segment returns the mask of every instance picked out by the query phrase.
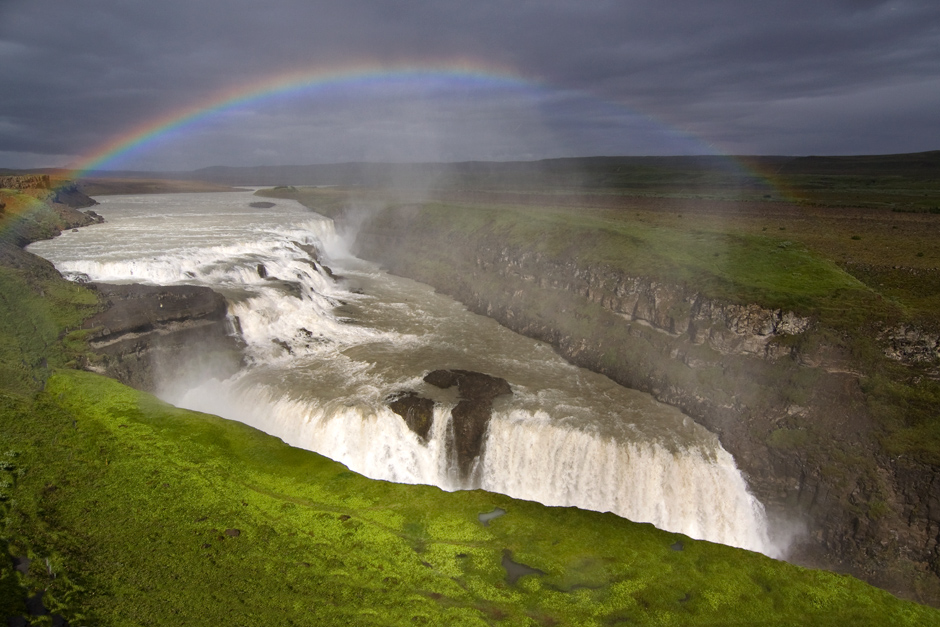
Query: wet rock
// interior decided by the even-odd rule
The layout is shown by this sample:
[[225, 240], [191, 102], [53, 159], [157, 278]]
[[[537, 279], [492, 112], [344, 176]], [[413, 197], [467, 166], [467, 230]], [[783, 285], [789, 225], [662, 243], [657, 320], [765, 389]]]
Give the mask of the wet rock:
[[457, 386], [460, 401], [452, 411], [452, 422], [454, 433], [454, 447], [460, 472], [465, 477], [469, 476], [472, 464], [481, 452], [484, 436], [492, 414], [492, 403], [499, 396], [513, 393], [508, 383], [505, 379], [466, 370], [435, 370], [424, 377], [425, 382], [443, 389]]
[[315, 245], [302, 243], [292, 239], [292, 244], [300, 250], [307, 254], [310, 259], [315, 262], [319, 262], [319, 251]]
[[275, 203], [271, 202], [253, 202], [248, 205], [253, 208], [270, 208], [275, 206]]
[[231, 376], [242, 364], [242, 343], [227, 319], [227, 304], [223, 297], [209, 288], [198, 286], [175, 286], [115, 285], [88, 283], [100, 296], [107, 309], [86, 320], [82, 327], [90, 330], [89, 347], [99, 356], [99, 360], [84, 364], [87, 369], [108, 375], [136, 388], [149, 391], [155, 390], [164, 375], [180, 376], [179, 367], [184, 363], [196, 373], [210, 373], [217, 376]]
[[403, 418], [408, 428], [426, 442], [433, 420], [434, 401], [420, 396], [416, 393], [410, 391], [394, 395], [387, 399], [386, 403], [390, 409]]
[[268, 273], [266, 268], [264, 264], [258, 264], [256, 270], [259, 277], [263, 279], [268, 278]]

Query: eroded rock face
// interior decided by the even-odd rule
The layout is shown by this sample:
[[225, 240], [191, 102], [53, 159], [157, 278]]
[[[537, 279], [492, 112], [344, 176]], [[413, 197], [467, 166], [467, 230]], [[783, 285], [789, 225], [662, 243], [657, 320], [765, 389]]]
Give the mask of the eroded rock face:
[[505, 379], [466, 370], [435, 370], [425, 376], [424, 381], [439, 388], [446, 389], [457, 385], [460, 401], [452, 411], [452, 421], [454, 433], [454, 447], [459, 468], [463, 477], [469, 476], [473, 461], [478, 457], [482, 449], [483, 441], [492, 413], [492, 403], [498, 396], [513, 393], [508, 383]]
[[155, 391], [168, 374], [180, 376], [179, 369], [185, 366], [194, 375], [208, 372], [217, 376], [229, 376], [241, 366], [241, 344], [227, 320], [227, 306], [224, 298], [208, 288], [196, 286], [164, 286], [87, 284], [100, 293], [108, 308], [85, 321], [83, 328], [90, 329], [89, 346], [102, 358], [100, 363], [88, 364], [89, 369], [98, 371], [139, 389]]
[[49, 189], [50, 185], [50, 178], [48, 174], [36, 174], [34, 175], [15, 175], [0, 177], [0, 188], [15, 189], [19, 190], [28, 189]]
[[433, 422], [434, 401], [420, 396], [412, 390], [392, 396], [387, 401], [389, 408], [402, 417], [409, 429], [419, 436], [422, 440], [427, 441], [427, 437]]
[[885, 342], [885, 354], [892, 359], [909, 365], [916, 364], [934, 364], [940, 361], [940, 334], [926, 331], [910, 325], [899, 325], [883, 331], [881, 339]]

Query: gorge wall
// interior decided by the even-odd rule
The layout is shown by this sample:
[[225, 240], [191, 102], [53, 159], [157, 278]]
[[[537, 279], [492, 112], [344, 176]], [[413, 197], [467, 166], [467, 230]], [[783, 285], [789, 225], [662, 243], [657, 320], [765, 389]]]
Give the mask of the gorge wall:
[[809, 340], [814, 321], [784, 311], [707, 299], [691, 287], [666, 284], [606, 267], [546, 255], [490, 232], [484, 237], [435, 221], [424, 221], [420, 207], [404, 206], [381, 211], [363, 224], [355, 242], [356, 255], [384, 265], [390, 272], [424, 282], [515, 331], [548, 343], [572, 363], [606, 375], [620, 384], [650, 393], [659, 400], [676, 406], [717, 434], [744, 473], [753, 492], [765, 505], [782, 541], [791, 540], [791, 562], [848, 572], [900, 595], [937, 605], [940, 601], [940, 478], [935, 466], [888, 454], [879, 443], [879, 427], [869, 414], [862, 375], [849, 356], [827, 343]]
[[242, 365], [242, 343], [227, 319], [227, 303], [222, 296], [205, 286], [152, 286], [136, 284], [118, 285], [88, 283], [99, 295], [104, 309], [86, 320], [82, 327], [88, 330], [87, 341], [94, 356], [87, 358], [83, 366], [87, 369], [116, 379], [137, 389], [153, 392], [160, 389], [163, 375], [170, 374], [175, 378], [185, 380], [192, 377], [209, 375], [224, 378], [233, 375]]

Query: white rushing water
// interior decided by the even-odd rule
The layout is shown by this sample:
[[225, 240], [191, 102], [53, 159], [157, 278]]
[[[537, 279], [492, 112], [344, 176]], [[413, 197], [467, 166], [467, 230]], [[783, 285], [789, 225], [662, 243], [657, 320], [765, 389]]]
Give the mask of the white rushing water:
[[[332, 222], [291, 201], [277, 200], [274, 208], [252, 208], [248, 204], [261, 200], [247, 192], [102, 197], [96, 209], [108, 222], [33, 244], [29, 250], [51, 260], [66, 276], [87, 277], [97, 281], [209, 285], [225, 295], [247, 345], [248, 366], [229, 380], [175, 380], [167, 372], [160, 396], [175, 404], [245, 422], [297, 446], [322, 453], [369, 477], [400, 482], [433, 484], [449, 490], [477, 487], [551, 505], [569, 505], [616, 514], [694, 537], [779, 555], [768, 540], [763, 508], [750, 494], [730, 455], [721, 447], [716, 437], [674, 408], [561, 360], [548, 346], [513, 333], [422, 284], [385, 274], [377, 267], [349, 255]], [[457, 402], [456, 390], [441, 390], [423, 382], [424, 375], [435, 369], [467, 369], [507, 379], [514, 394], [497, 398], [481, 457], [470, 480], [461, 480], [447, 439], [450, 410]], [[410, 389], [437, 402], [431, 433], [425, 443], [386, 405], [389, 395]], [[334, 281], [322, 263], [342, 278]]]

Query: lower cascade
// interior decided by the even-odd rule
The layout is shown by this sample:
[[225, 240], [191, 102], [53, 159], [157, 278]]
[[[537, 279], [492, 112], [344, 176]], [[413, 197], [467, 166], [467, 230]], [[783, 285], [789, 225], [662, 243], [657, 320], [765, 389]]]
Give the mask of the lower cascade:
[[[246, 367], [225, 381], [202, 377], [175, 380], [172, 366], [164, 374], [158, 395], [175, 404], [245, 422], [296, 446], [326, 455], [369, 477], [397, 482], [433, 484], [447, 490], [480, 488], [550, 505], [606, 511], [693, 537], [781, 556], [769, 540], [763, 508], [716, 437], [674, 408], [563, 361], [545, 345], [513, 333], [423, 285], [391, 275], [348, 254], [332, 223], [292, 201], [278, 200], [273, 207], [251, 207], [255, 197], [249, 192], [222, 193], [104, 197], [99, 210], [108, 222], [31, 245], [30, 250], [51, 260], [65, 275], [98, 281], [209, 285], [228, 299], [230, 319], [246, 341]], [[422, 399], [430, 421], [421, 428], [389, 405], [404, 397]], [[471, 403], [480, 375], [502, 383]]]

